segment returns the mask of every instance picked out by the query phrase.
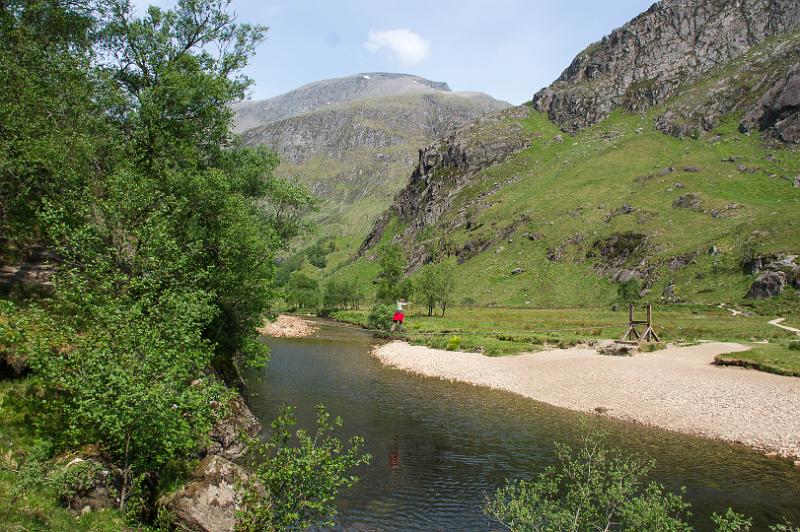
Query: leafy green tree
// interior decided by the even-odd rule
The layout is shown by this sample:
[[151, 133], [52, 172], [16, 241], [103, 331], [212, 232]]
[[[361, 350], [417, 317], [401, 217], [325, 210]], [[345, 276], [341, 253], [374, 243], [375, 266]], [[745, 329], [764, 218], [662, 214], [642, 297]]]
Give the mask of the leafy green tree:
[[317, 406], [317, 433], [312, 435], [301, 429], [293, 432], [296, 422], [293, 408], [287, 408], [272, 424], [272, 437], [266, 442], [255, 443], [257, 451], [254, 455], [253, 474], [245, 486], [244, 494], [235, 529], [241, 532], [272, 530], [303, 530], [313, 526], [332, 526], [336, 512], [334, 500], [341, 487], [349, 487], [359, 480], [352, 472], [355, 468], [370, 461], [371, 457], [363, 452], [363, 439], [354, 436], [346, 444], [330, 433], [343, 424], [340, 418], [332, 419], [322, 406]]
[[441, 309], [442, 315], [444, 317], [447, 307], [451, 304], [455, 288], [455, 265], [453, 261], [448, 259], [439, 264], [439, 293], [438, 302]]
[[212, 377], [201, 377], [202, 371], [210, 363], [211, 351], [194, 323], [207, 319], [205, 315], [210, 309], [206, 302], [198, 301], [191, 304], [176, 298], [156, 308], [133, 305], [107, 305], [95, 314], [96, 325], [79, 333], [48, 322], [57, 335], [51, 337], [56, 345], [69, 340], [54, 350], [45, 343], [31, 349], [29, 363], [34, 372], [34, 388], [38, 390], [30, 399], [41, 416], [41, 423], [49, 434], [56, 434], [58, 448], [72, 448], [88, 442], [99, 442], [104, 453], [121, 466], [124, 475], [119, 507], [125, 506], [130, 488], [136, 478], [161, 469], [172, 460], [190, 455], [198, 448], [220, 411], [213, 411], [211, 404], [226, 404], [228, 390]]
[[406, 265], [406, 258], [402, 247], [397, 243], [390, 243], [381, 247], [378, 252], [380, 268], [378, 289], [376, 296], [378, 300], [388, 304], [401, 297], [409, 295], [400, 293], [408, 290], [409, 286], [402, 284], [404, 277], [404, 272]]
[[632, 279], [618, 284], [617, 288], [618, 300], [623, 303], [634, 303], [640, 299], [641, 287], [641, 283], [636, 279]]
[[289, 282], [286, 288], [286, 299], [288, 303], [299, 308], [308, 309], [316, 309], [320, 306], [321, 298], [319, 284], [317, 280], [302, 272], [297, 271], [292, 274]]
[[428, 316], [432, 316], [435, 308], [440, 306], [443, 317], [447, 307], [451, 302], [454, 290], [455, 278], [455, 266], [451, 261], [446, 260], [439, 263], [434, 263], [428, 264], [422, 267], [416, 278], [415, 288], [418, 297], [427, 308]]
[[171, 460], [194, 456], [213, 418], [208, 406], [218, 400], [223, 389], [206, 378], [210, 364], [232, 379], [237, 362], [263, 362], [267, 354], [254, 329], [276, 294], [273, 284], [275, 254], [287, 249], [289, 240], [305, 228], [300, 216], [315, 205], [315, 199], [297, 183], [273, 177], [278, 158], [268, 150], [243, 148], [230, 131], [232, 115], [229, 104], [242, 97], [249, 82], [239, 73], [264, 33], [264, 28], [237, 24], [222, 0], [180, 0], [172, 10], [151, 7], [144, 18], [134, 18], [127, 0], [75, 2], [22, 0], [3, 3], [0, 15], [0, 76], [8, 89], [0, 94], [0, 151], [0, 252], [5, 253], [33, 244], [43, 244], [57, 251], [61, 261], [53, 294], [43, 314], [51, 325], [47, 334], [20, 347], [34, 372], [34, 411], [43, 412], [40, 425], [56, 436], [57, 450], [96, 442], [126, 471], [126, 490], [134, 479], [157, 471]]
[[440, 280], [439, 272], [436, 264], [431, 263], [426, 265], [421, 268], [417, 276], [415, 285], [418, 302], [425, 305], [428, 316], [432, 316], [438, 302]]

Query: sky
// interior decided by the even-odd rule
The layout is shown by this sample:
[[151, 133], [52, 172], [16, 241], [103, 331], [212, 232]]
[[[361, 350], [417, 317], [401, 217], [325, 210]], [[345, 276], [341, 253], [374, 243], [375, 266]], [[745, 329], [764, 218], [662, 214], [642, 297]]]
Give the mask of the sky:
[[[395, 72], [412, 74], [436, 81], [446, 81], [454, 91], [480, 91], [516, 105], [528, 101], [537, 90], [550, 84], [566, 68], [577, 53], [648, 8], [655, 0], [571, 0], [567, 1], [511, 0], [232, 0], [231, 7], [240, 21], [268, 25], [267, 39], [260, 45], [245, 72], [255, 82], [250, 95], [253, 99], [269, 98], [314, 81], [366, 72]], [[151, 3], [168, 8], [175, 0], [133, 0], [139, 10]]]

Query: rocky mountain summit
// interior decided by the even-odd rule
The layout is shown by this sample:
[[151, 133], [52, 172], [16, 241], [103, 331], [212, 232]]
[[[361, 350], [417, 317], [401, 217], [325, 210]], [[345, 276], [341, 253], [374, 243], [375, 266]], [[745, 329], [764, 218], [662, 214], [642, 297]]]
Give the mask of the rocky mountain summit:
[[[563, 129], [571, 132], [596, 124], [618, 107], [630, 111], [642, 111], [663, 103], [693, 81], [741, 56], [757, 45], [800, 29], [800, 4], [795, 0], [663, 0], [582, 52], [550, 87], [540, 90], [533, 98], [534, 108], [544, 112]], [[780, 76], [768, 76], [749, 89], [762, 91], [774, 83], [781, 82]], [[731, 108], [751, 91], [747, 90], [742, 94], [727, 93], [723, 101]], [[671, 119], [663, 120], [663, 131], [680, 134], [687, 131], [681, 128], [670, 128]], [[712, 126], [713, 116], [710, 124], [702, 124], [707, 131]], [[775, 124], [760, 124], [764, 130]], [[784, 54], [796, 51], [783, 49]], [[672, 114], [682, 114], [679, 109]]]
[[389, 205], [393, 196], [403, 185], [414, 162], [417, 149], [446, 134], [456, 127], [492, 112], [507, 108], [509, 104], [475, 92], [452, 92], [447, 84], [405, 74], [367, 73], [313, 83], [280, 96], [260, 102], [241, 102], [234, 107], [236, 127], [247, 145], [266, 145], [278, 153], [282, 161], [277, 173], [299, 179], [324, 200], [317, 219], [326, 234], [353, 235], [354, 252], [365, 227]]
[[244, 101], [234, 104], [235, 120], [234, 130], [238, 132], [313, 111], [334, 104], [381, 97], [429, 93], [452, 92], [447, 83], [432, 81], [412, 75], [389, 73], [364, 73], [343, 77], [313, 82], [281, 95], [266, 100]]

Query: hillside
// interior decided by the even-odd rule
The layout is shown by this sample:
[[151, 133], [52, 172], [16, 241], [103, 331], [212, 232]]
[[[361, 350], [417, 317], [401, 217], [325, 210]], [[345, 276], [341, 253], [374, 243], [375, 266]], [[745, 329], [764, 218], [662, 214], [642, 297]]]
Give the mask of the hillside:
[[[796, 137], [800, 99], [800, 33], [781, 30], [797, 27], [800, 9], [793, 2], [703, 2], [703, 10], [675, 1], [661, 3], [580, 55], [552, 87], [539, 92], [532, 103], [461, 127], [421, 151], [411, 179], [362, 244], [357, 261], [337, 274], [370, 279], [376, 275], [375, 251], [380, 242], [402, 241], [410, 258], [409, 271], [434, 258], [432, 252], [456, 256], [459, 262], [457, 297], [469, 297], [483, 304], [533, 306], [596, 306], [615, 300], [618, 282], [637, 280], [648, 299], [705, 303], [744, 303], [781, 293], [777, 301], [796, 308], [800, 277], [796, 256], [800, 254], [800, 155]], [[689, 27], [696, 42], [715, 42], [707, 59], [699, 46], [697, 61], [678, 65], [659, 53], [687, 35]], [[619, 99], [638, 80], [646, 79], [653, 98], [638, 106]], [[624, 60], [625, 43], [646, 29], [651, 41], [638, 39], [635, 58]], [[663, 73], [649, 79], [635, 67], [646, 63]], [[742, 23], [750, 31], [740, 41]], [[579, 94], [592, 94], [591, 100], [580, 100]]]
[[458, 126], [490, 112], [508, 107], [507, 103], [498, 101], [482, 93], [453, 93], [446, 84], [404, 74], [368, 73], [314, 83], [269, 100], [239, 103], [235, 107], [237, 127], [246, 145], [267, 145], [281, 156], [282, 165], [276, 170], [279, 175], [296, 177], [324, 201], [314, 219], [321, 228], [320, 236], [336, 235], [339, 239], [339, 258], [345, 261], [355, 250], [374, 219], [390, 204], [393, 196], [404, 185], [416, 159], [418, 148]]

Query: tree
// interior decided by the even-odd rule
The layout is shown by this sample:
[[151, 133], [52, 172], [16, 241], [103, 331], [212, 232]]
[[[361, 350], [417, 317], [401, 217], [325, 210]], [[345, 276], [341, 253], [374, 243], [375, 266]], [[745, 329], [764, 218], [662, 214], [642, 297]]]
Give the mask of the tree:
[[57, 450], [95, 442], [125, 471], [126, 490], [132, 479], [157, 472], [168, 462], [194, 456], [215, 415], [209, 410], [225, 389], [208, 379], [209, 364], [233, 379], [236, 364], [264, 362], [267, 353], [254, 328], [277, 295], [273, 282], [275, 257], [304, 226], [300, 216], [315, 205], [313, 197], [296, 182], [275, 178], [276, 155], [265, 149], [244, 148], [230, 132], [232, 114], [229, 105], [243, 96], [249, 81], [239, 73], [264, 33], [264, 28], [236, 23], [224, 0], [180, 0], [172, 10], [151, 7], [144, 18], [134, 18], [127, 0], [72, 2], [11, 0], [0, 8], [0, 76], [6, 89], [0, 93], [0, 184], [0, 254], [38, 243], [55, 250], [61, 260], [53, 295], [41, 311], [50, 324], [45, 340], [19, 346], [33, 369], [33, 410], [44, 413], [37, 424], [56, 436]]
[[447, 260], [438, 263], [433, 263], [423, 266], [416, 278], [416, 292], [418, 296], [425, 305], [428, 312], [428, 316], [432, 316], [435, 308], [439, 306], [444, 317], [447, 306], [451, 303], [455, 282], [455, 266], [451, 261]]
[[287, 408], [272, 424], [272, 437], [266, 442], [254, 442], [258, 452], [254, 454], [253, 474], [247, 482], [235, 529], [240, 532], [271, 530], [304, 530], [314, 526], [332, 526], [336, 511], [333, 502], [340, 488], [352, 486], [359, 478], [351, 474], [353, 469], [370, 461], [371, 457], [362, 452], [363, 440], [358, 437], [351, 438], [346, 445], [329, 433], [343, 424], [340, 418], [332, 419], [322, 406], [317, 406], [317, 431], [313, 436], [302, 430], [292, 431], [296, 423], [293, 409]]
[[433, 312], [437, 305], [439, 298], [440, 280], [437, 265], [431, 263], [422, 267], [419, 272], [416, 279], [416, 292], [419, 303], [424, 304], [427, 310], [427, 315], [432, 316]]
[[387, 303], [391, 303], [400, 297], [408, 295], [400, 292], [408, 292], [408, 287], [401, 284], [403, 280], [406, 263], [405, 255], [401, 246], [396, 243], [391, 243], [383, 246], [378, 250], [380, 268], [378, 289], [376, 297], [380, 301]]
[[317, 280], [300, 271], [297, 271], [292, 273], [288, 284], [286, 288], [286, 299], [290, 304], [300, 308], [309, 309], [317, 309], [321, 301], [319, 284]]
[[449, 260], [446, 260], [439, 264], [439, 276], [440, 280], [439, 293], [439, 303], [443, 318], [447, 308], [451, 302], [455, 288], [455, 265], [453, 261]]

